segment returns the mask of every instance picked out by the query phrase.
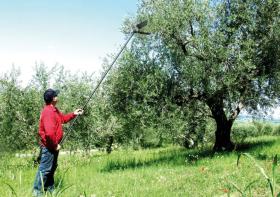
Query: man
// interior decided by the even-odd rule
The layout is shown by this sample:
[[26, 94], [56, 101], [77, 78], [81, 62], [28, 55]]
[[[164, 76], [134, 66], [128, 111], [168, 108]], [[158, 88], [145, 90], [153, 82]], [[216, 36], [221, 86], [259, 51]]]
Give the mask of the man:
[[[63, 135], [63, 131], [62, 124], [66, 123], [73, 119], [78, 115], [83, 115], [83, 109], [78, 109], [71, 113], [65, 115], [59, 111], [56, 107], [58, 100], [57, 96], [59, 92], [52, 89], [45, 90], [44, 97], [45, 105], [41, 113], [39, 125], [39, 131], [41, 151], [40, 150], [41, 158], [39, 168], [35, 178], [34, 187], [34, 195], [39, 196], [45, 191], [53, 192], [54, 188], [54, 174], [57, 167], [57, 160], [60, 148], [61, 148], [60, 143], [62, 139]], [[41, 180], [43, 180], [43, 185], [41, 181]]]

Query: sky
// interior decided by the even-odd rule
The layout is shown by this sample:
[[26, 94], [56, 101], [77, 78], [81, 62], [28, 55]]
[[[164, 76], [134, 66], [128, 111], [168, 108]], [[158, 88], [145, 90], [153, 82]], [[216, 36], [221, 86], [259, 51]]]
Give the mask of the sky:
[[83, 71], [99, 73], [101, 71], [101, 67], [103, 60], [108, 54], [116, 54], [125, 40], [125, 36], [121, 31], [122, 24], [127, 17], [136, 15], [138, 0], [7, 0], [0, 0], [0, 74], [7, 73], [11, 69], [13, 65], [21, 70], [21, 82], [26, 85], [31, 78], [36, 63], [43, 63], [48, 67], [52, 67], [56, 64], [60, 64], [72, 72]]

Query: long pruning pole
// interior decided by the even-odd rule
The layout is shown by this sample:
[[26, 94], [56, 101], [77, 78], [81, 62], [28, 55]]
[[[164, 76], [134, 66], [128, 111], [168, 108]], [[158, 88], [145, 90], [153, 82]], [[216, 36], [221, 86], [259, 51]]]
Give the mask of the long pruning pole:
[[[108, 73], [112, 68], [115, 63], [123, 51], [126, 47], [129, 42], [134, 35], [136, 33], [145, 34], [149, 34], [147, 33], [138, 31], [142, 28], [147, 25], [147, 21], [144, 21], [136, 25], [136, 30], [135, 30], [131, 33], [129, 37], [125, 43], [122, 47], [121, 49], [115, 57], [111, 64], [110, 65], [102, 76], [101, 78], [94, 89], [93, 90], [89, 97], [81, 109], [84, 110], [101, 84], [102, 82], [105, 78]], [[60, 143], [61, 146], [69, 134], [72, 129], [74, 124], [77, 119], [78, 116], [76, 116], [69, 126], [68, 131], [63, 137]]]

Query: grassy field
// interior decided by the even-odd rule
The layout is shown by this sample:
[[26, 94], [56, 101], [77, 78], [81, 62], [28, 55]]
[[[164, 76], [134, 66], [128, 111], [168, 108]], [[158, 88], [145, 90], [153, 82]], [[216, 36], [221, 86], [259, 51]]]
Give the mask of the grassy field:
[[[176, 146], [156, 149], [134, 151], [132, 150], [123, 150], [115, 151], [110, 155], [100, 152], [98, 152], [91, 156], [83, 155], [79, 154], [70, 156], [59, 156], [59, 165], [56, 176], [56, 184], [57, 188], [56, 193], [52, 196], [154, 196], [241, 196], [241, 192], [246, 196], [271, 196], [271, 191], [268, 183], [261, 171], [262, 168], [271, 181], [276, 184], [274, 191], [280, 192], [280, 171], [277, 165], [275, 169], [275, 177], [272, 181], [272, 171], [273, 155], [280, 153], [280, 138], [274, 137], [260, 137], [245, 141], [244, 144], [238, 147], [237, 151], [231, 153], [215, 154], [212, 153], [210, 147], [206, 147], [200, 150], [189, 150]], [[1, 196], [32, 196], [32, 187], [37, 167], [33, 163], [32, 158], [16, 158], [13, 154], [1, 156], [0, 167], [0, 192]], [[255, 161], [245, 156], [241, 156], [237, 167], [237, 155], [241, 152], [247, 152], [257, 160]]]

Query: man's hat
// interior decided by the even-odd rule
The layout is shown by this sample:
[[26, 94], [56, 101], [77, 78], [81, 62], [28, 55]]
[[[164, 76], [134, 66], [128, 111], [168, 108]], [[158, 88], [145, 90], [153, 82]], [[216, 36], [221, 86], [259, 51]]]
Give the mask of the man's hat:
[[54, 97], [55, 97], [59, 94], [59, 90], [47, 89], [44, 94], [44, 101], [47, 103], [51, 103]]

